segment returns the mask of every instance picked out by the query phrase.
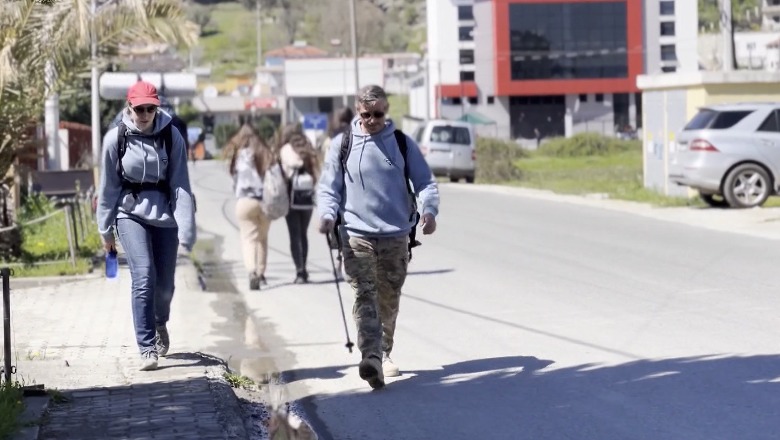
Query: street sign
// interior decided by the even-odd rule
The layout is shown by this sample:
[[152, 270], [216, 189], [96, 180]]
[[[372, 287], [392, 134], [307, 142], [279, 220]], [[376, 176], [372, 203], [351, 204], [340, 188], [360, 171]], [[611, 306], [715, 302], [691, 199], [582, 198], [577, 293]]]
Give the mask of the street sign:
[[323, 131], [327, 130], [328, 124], [328, 115], [325, 113], [308, 113], [303, 115], [302, 126], [304, 130], [319, 130]]

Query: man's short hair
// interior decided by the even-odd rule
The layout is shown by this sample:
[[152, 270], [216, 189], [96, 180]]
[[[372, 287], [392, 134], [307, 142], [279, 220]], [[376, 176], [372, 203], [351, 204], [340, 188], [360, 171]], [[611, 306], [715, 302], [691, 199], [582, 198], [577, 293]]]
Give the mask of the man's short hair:
[[377, 85], [371, 85], [363, 87], [359, 92], [358, 99], [359, 104], [364, 104], [373, 103], [380, 100], [384, 100], [387, 101], [387, 95], [383, 88]]

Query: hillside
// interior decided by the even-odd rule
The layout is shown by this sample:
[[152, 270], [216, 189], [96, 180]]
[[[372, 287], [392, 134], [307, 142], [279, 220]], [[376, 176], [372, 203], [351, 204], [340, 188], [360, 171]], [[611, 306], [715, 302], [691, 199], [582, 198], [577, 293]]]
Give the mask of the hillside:
[[[190, 17], [201, 26], [201, 38], [199, 46], [193, 53], [193, 60], [197, 65], [213, 65], [215, 80], [230, 74], [251, 73], [256, 63], [256, 39], [255, 0], [228, 1], [208, 0], [190, 1]], [[287, 45], [300, 40], [334, 53], [351, 53], [350, 39], [349, 4], [346, 0], [261, 0], [262, 22], [262, 47], [264, 52]], [[357, 0], [357, 28], [359, 49], [361, 53], [412, 51], [419, 52], [425, 40], [425, 0]]]

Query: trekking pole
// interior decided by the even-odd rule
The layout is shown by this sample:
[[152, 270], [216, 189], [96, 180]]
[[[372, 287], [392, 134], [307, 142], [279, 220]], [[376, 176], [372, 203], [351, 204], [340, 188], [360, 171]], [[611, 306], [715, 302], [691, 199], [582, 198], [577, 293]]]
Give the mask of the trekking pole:
[[339, 299], [339, 302], [347, 341], [345, 345], [348, 349], [349, 353], [352, 353], [352, 347], [355, 345], [351, 341], [349, 335], [348, 328], [346, 320], [340, 288], [338, 276], [335, 263], [330, 245], [330, 241], [326, 234], [326, 239], [328, 246], [329, 254], [333, 269], [334, 280]]

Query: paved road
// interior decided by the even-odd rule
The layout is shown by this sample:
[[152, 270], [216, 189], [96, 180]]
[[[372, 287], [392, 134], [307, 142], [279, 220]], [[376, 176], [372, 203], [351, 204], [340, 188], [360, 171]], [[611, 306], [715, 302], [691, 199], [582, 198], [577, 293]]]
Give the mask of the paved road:
[[[417, 250], [404, 291], [394, 358], [405, 374], [376, 393], [357, 377], [358, 353], [348, 354], [324, 239], [310, 229], [312, 285], [289, 285], [294, 276], [283, 219], [271, 225], [268, 290], [250, 293], [240, 263], [230, 183], [220, 162], [200, 162], [193, 173], [203, 239], [218, 244], [215, 255], [223, 260], [212, 272], [213, 282], [236, 290], [247, 300], [247, 347], [233, 358], [245, 374], [258, 377], [275, 368], [285, 372], [289, 399], [300, 399], [322, 438], [351, 439], [531, 439], [770, 439], [780, 432], [778, 380], [780, 376], [777, 335], [780, 282], [780, 249], [771, 220], [777, 211], [651, 210], [629, 204], [553, 197], [535, 192], [443, 184], [439, 230]], [[348, 317], [352, 292], [342, 283]], [[354, 325], [349, 321], [350, 336], [355, 337]]]

